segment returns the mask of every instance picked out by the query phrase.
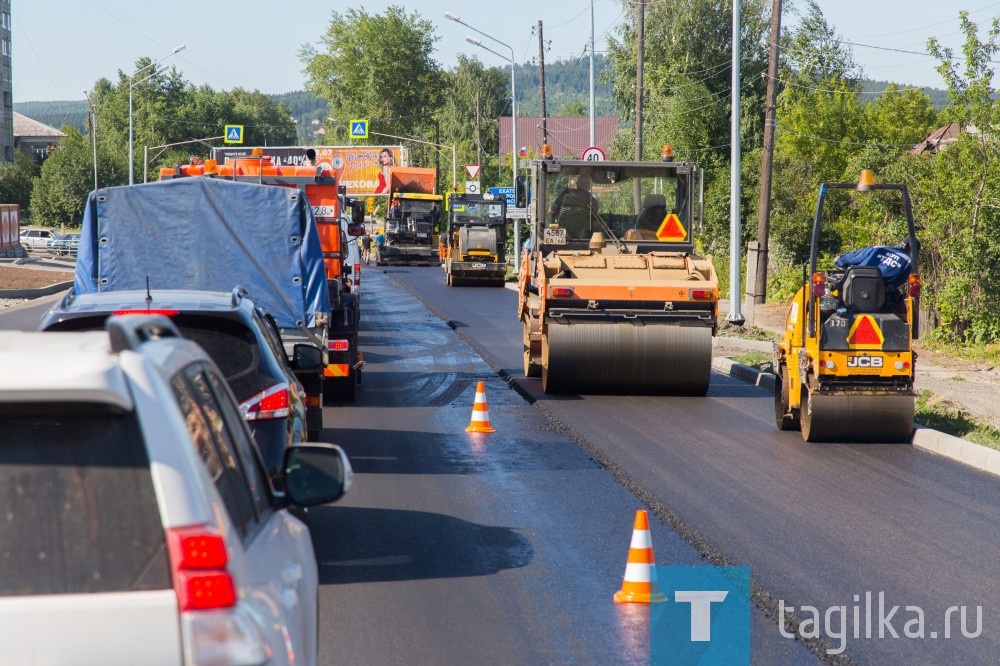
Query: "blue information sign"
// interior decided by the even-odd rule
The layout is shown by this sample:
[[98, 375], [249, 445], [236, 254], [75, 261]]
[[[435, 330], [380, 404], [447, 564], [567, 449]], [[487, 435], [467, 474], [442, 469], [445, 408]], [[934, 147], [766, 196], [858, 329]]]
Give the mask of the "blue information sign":
[[515, 204], [515, 191], [513, 187], [492, 187], [487, 189], [489, 193], [495, 196], [502, 196], [507, 200], [507, 205], [513, 207]]

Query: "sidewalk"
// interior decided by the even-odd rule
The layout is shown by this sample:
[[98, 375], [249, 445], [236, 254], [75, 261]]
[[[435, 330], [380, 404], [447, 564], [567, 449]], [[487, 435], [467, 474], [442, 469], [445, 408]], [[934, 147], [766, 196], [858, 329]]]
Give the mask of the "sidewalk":
[[[1000, 370], [985, 364], [972, 362], [922, 350], [918, 341], [916, 348], [917, 354], [915, 388], [918, 392], [928, 390], [940, 401], [944, 401], [980, 422], [1000, 428], [1000, 401], [996, 398], [1000, 385]], [[912, 444], [959, 461], [990, 473], [1000, 475], [1000, 452], [953, 436], [917, 425]], [[721, 354], [714, 359], [716, 369], [770, 390], [774, 388], [774, 376], [736, 363]], [[754, 312], [754, 326], [779, 336], [783, 333], [788, 304], [756, 305]], [[720, 336], [713, 341], [722, 354], [728, 354], [731, 349], [772, 353], [773, 343], [736, 337]], [[724, 320], [730, 311], [729, 300], [720, 300], [720, 320]]]

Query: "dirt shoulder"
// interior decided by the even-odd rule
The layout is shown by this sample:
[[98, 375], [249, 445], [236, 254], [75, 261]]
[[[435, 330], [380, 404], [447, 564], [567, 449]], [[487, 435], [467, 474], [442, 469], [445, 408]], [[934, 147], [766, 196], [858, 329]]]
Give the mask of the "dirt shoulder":
[[65, 282], [72, 281], [74, 274], [72, 270], [65, 270], [36, 268], [25, 265], [0, 265], [0, 291], [42, 288]]

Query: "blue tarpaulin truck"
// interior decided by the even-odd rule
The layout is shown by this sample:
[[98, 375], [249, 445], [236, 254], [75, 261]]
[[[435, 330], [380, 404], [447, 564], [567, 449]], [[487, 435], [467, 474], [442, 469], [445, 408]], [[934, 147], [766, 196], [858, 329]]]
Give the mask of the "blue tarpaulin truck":
[[[73, 289], [78, 293], [141, 289], [187, 289], [229, 292], [237, 285], [247, 288], [251, 297], [274, 317], [290, 358], [295, 344], [313, 344], [326, 356], [331, 305], [317, 224], [308, 201], [298, 190], [208, 178], [192, 178], [100, 189], [91, 193], [85, 209]], [[297, 374], [307, 394], [307, 430], [314, 436], [322, 429], [322, 368]]]

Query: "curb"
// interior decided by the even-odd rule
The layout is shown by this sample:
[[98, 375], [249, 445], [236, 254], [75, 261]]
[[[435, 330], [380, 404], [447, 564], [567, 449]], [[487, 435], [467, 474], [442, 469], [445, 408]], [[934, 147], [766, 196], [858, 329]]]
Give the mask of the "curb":
[[912, 440], [912, 445], [917, 447], [962, 463], [993, 475], [1000, 476], [1000, 452], [944, 433], [917, 425]]
[[74, 285], [73, 281], [67, 281], [40, 288], [24, 289], [0, 290], [0, 298], [21, 299], [32, 299], [57, 293], [69, 289]]
[[[989, 474], [1000, 476], [1000, 452], [950, 435], [915, 424], [911, 445], [969, 466]], [[759, 371], [755, 368], [737, 363], [730, 358], [718, 357], [713, 359], [712, 367], [725, 374], [773, 392], [776, 378], [774, 374]], [[725, 338], [727, 346], [735, 346], [757, 351], [766, 351], [760, 345], [767, 345], [767, 350], [774, 348], [771, 343], [733, 338]]]

